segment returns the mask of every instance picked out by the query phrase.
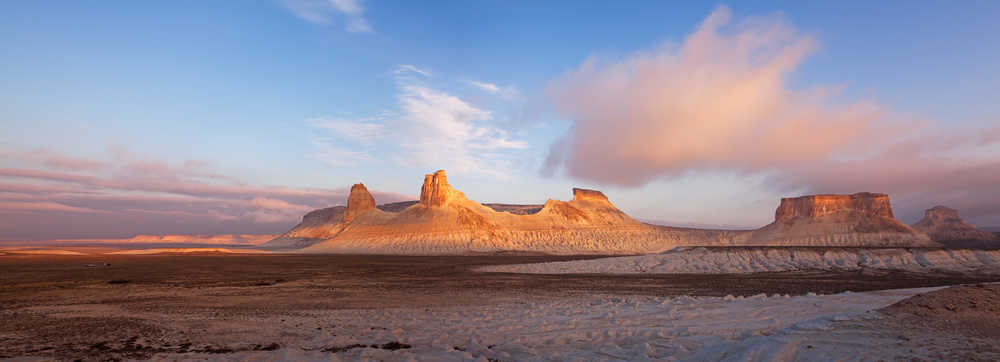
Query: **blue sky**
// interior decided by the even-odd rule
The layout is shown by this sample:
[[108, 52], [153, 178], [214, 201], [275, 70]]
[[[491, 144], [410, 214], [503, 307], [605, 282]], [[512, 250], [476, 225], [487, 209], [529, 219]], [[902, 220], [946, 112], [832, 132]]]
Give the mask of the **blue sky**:
[[[998, 126], [1000, 82], [998, 2], [733, 2], [723, 3], [620, 2], [275, 0], [271, 1], [113, 1], [91, 2], [11, 1], [0, 4], [0, 104], [2, 160], [3, 184], [6, 239], [151, 233], [282, 232], [305, 209], [338, 202], [344, 187], [361, 180], [390, 199], [417, 195], [423, 173], [446, 168], [453, 184], [477, 201], [543, 202], [548, 198], [568, 199], [572, 186], [603, 189], [621, 208], [639, 218], [680, 223], [756, 226], [769, 222], [780, 197], [804, 193], [872, 191], [890, 193], [903, 220], [912, 223], [923, 209], [947, 201], [978, 225], [1000, 225], [1000, 198], [986, 186], [996, 178], [997, 141], [991, 138], [967, 145], [975, 135], [990, 134]], [[665, 161], [661, 154], [636, 163], [611, 157], [603, 161], [625, 175], [635, 171], [641, 179], [618, 179], [578, 165], [571, 159], [586, 152], [572, 148], [566, 161], [552, 158], [553, 145], [564, 139], [579, 147], [595, 137], [580, 125], [614, 121], [616, 129], [652, 130], [686, 112], [648, 115], [643, 128], [625, 116], [583, 121], [597, 115], [576, 97], [618, 95], [565, 89], [565, 84], [593, 88], [643, 54], [678, 55], [688, 39], [721, 5], [731, 19], [718, 32], [734, 38], [776, 26], [788, 39], [759, 35], [779, 50], [763, 47], [746, 54], [780, 55], [800, 39], [813, 44], [806, 54], [781, 70], [781, 94], [834, 89], [836, 94], [794, 109], [830, 108], [828, 122], [844, 122], [849, 105], [876, 104], [879, 117], [926, 128], [910, 134], [874, 120], [870, 128], [904, 133], [861, 156], [847, 155], [845, 142], [821, 150], [822, 157], [746, 162], [714, 152], [732, 146], [731, 156], [759, 151], [733, 137], [689, 159]], [[106, 231], [81, 227], [54, 233], [23, 225], [25, 219], [80, 220], [121, 217], [137, 208], [78, 196], [93, 191], [116, 199], [162, 197], [201, 198], [134, 222], [135, 229]], [[912, 185], [893, 178], [947, 176], [916, 171], [924, 165], [955, 164], [955, 160], [908, 158], [885, 150], [927, 135], [929, 129], [956, 133], [946, 147], [963, 167], [945, 171], [972, 174], [970, 184]], [[908, 166], [871, 182], [856, 177], [839, 183], [817, 179], [802, 167], [858, 157], [882, 160], [845, 170], [878, 170], [887, 164]], [[175, 183], [260, 188], [260, 194], [194, 194], [150, 186], [149, 164]], [[113, 183], [83, 184], [50, 175], [25, 176], [24, 170], [82, 174]], [[295, 199], [262, 191], [266, 189], [324, 190], [324, 197]], [[52, 192], [25, 191], [25, 185], [81, 187], [51, 199]], [[218, 221], [199, 214], [191, 203], [213, 201]], [[595, 153], [619, 155], [621, 143], [601, 143]], [[577, 72], [588, 59], [599, 61], [593, 76]], [[625, 101], [642, 97], [638, 87], [625, 87]], [[684, 68], [657, 71], [652, 64], [654, 74], [683, 74]], [[629, 134], [613, 131], [606, 138], [628, 140]], [[985, 201], [968, 194], [980, 189], [989, 194]], [[790, 145], [777, 151], [807, 153]], [[78, 167], [86, 159], [98, 163], [93, 167]], [[667, 88], [653, 91], [660, 95], [678, 91]]]

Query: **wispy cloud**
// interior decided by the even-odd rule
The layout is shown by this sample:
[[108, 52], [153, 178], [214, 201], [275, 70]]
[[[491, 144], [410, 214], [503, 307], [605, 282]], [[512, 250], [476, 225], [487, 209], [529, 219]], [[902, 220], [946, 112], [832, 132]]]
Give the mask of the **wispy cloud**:
[[405, 75], [408, 73], [413, 73], [418, 74], [425, 77], [431, 77], [432, 73], [428, 70], [417, 67], [413, 65], [407, 64], [402, 64], [397, 66], [394, 72], [397, 76], [401, 75]]
[[[323, 136], [314, 136], [312, 140], [321, 159], [334, 166], [355, 165], [357, 160], [380, 159], [394, 161], [402, 165], [432, 168], [446, 168], [455, 171], [503, 176], [509, 174], [506, 170], [513, 162], [510, 152], [528, 148], [527, 142], [512, 138], [498, 123], [492, 111], [473, 104], [452, 93], [427, 84], [432, 72], [410, 64], [401, 64], [394, 69], [399, 92], [397, 108], [374, 117], [355, 119], [324, 117], [307, 120], [309, 124], [326, 132]], [[399, 150], [399, 154], [393, 155], [387, 150]], [[481, 83], [487, 91], [492, 84]], [[497, 92], [505, 92], [497, 86]]]
[[311, 23], [322, 25], [327, 25], [332, 23], [332, 15], [337, 14], [341, 15], [346, 19], [345, 30], [352, 33], [370, 33], [374, 30], [363, 16], [364, 9], [361, 5], [360, 0], [280, 0], [283, 6], [295, 15]]
[[498, 170], [500, 155], [490, 152], [506, 149], [522, 149], [527, 147], [526, 142], [507, 139], [507, 133], [488, 123], [493, 120], [491, 112], [476, 107], [451, 94], [423, 86], [409, 84], [401, 86], [399, 129], [404, 131], [399, 141], [413, 161], [429, 167], [448, 167], [461, 171], [494, 174], [503, 174]]
[[513, 100], [518, 98], [521, 96], [514, 87], [501, 87], [492, 83], [469, 80], [465, 80], [464, 83], [488, 93], [496, 95], [508, 100]]

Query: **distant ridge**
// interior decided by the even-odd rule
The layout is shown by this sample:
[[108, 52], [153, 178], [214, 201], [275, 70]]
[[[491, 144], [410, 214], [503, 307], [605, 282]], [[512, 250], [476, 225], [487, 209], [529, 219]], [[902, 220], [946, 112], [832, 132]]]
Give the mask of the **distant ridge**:
[[449, 184], [445, 171], [440, 170], [424, 176], [419, 200], [377, 205], [365, 186], [359, 183], [352, 187], [347, 206], [337, 206], [313, 211], [305, 215], [302, 222], [287, 233], [264, 244], [261, 248], [306, 253], [342, 253], [427, 255], [525, 252], [559, 254], [640, 254], [664, 251], [680, 246], [766, 245], [832, 246], [938, 246], [932, 240], [894, 218], [885, 194], [821, 195], [784, 199], [776, 212], [776, 222], [756, 230], [714, 230], [653, 225], [636, 220], [619, 210], [601, 191], [575, 188], [570, 202], [550, 199], [541, 205], [481, 204], [471, 200]]

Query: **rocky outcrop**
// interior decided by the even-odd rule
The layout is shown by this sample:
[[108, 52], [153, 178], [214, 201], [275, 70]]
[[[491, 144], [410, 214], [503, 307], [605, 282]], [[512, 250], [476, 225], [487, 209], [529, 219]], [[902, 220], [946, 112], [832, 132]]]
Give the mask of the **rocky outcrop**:
[[791, 198], [783, 198], [775, 213], [775, 221], [767, 226], [742, 235], [736, 238], [734, 244], [740, 245], [809, 246], [864, 246], [879, 247], [902, 246], [941, 246], [927, 237], [894, 218], [888, 195], [864, 192], [847, 195], [813, 195]]
[[933, 240], [941, 242], [956, 241], [996, 241], [1000, 240], [995, 234], [979, 229], [961, 219], [957, 210], [939, 205], [925, 211], [925, 217], [913, 225], [913, 228], [930, 236]]
[[596, 190], [585, 189], [579, 188], [573, 188], [573, 200], [588, 201], [594, 201], [609, 202], [608, 198], [601, 192]]
[[893, 218], [893, 213], [889, 201], [888, 195], [864, 192], [850, 195], [813, 195], [791, 198], [782, 198], [775, 215], [775, 222], [785, 222], [802, 218], [817, 220], [825, 216], [845, 212], [853, 213], [859, 216]]
[[463, 193], [452, 188], [448, 183], [446, 174], [444, 170], [439, 170], [434, 173], [425, 175], [424, 183], [421, 188], [420, 204], [427, 206], [442, 206], [451, 202], [466, 200]]
[[418, 200], [377, 206], [362, 183], [354, 186], [347, 207], [335, 208], [321, 214], [310, 213], [296, 228], [270, 244], [281, 240], [282, 245], [296, 245], [305, 253], [347, 253], [433, 255], [508, 252], [538, 252], [556, 254], [639, 254], [665, 251], [680, 246], [794, 245], [799, 246], [932, 246], [938, 244], [895, 219], [887, 196], [882, 194], [820, 195], [784, 199], [776, 212], [774, 223], [754, 231], [708, 230], [659, 226], [639, 222], [620, 210], [600, 191], [576, 188], [570, 201], [550, 199], [543, 205], [482, 204], [471, 200], [450, 185], [442, 170], [425, 176]]
[[359, 183], [352, 186], [350, 194], [348, 198], [347, 208], [342, 219], [344, 223], [350, 223], [355, 217], [369, 211], [376, 209], [376, 204], [373, 197], [362, 183]]
[[358, 216], [335, 236], [302, 250], [302, 252], [315, 252], [397, 254], [458, 254], [520, 251], [562, 254], [629, 254], [667, 250], [675, 245], [677, 240], [700, 234], [686, 231], [675, 233], [670, 229], [657, 227], [638, 222], [616, 208], [602, 192], [593, 190], [574, 189], [572, 201], [549, 200], [545, 205], [482, 204], [467, 199], [464, 194], [451, 186], [443, 170], [425, 176], [418, 203], [397, 212], [370, 212]]

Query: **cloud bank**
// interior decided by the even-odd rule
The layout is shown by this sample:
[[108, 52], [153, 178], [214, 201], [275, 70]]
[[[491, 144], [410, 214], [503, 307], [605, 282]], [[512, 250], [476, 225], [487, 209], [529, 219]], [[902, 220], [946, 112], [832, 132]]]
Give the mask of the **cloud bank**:
[[1000, 193], [994, 186], [999, 180], [996, 130], [952, 131], [945, 137], [936, 124], [905, 119], [870, 101], [847, 102], [840, 96], [839, 87], [792, 88], [787, 79], [818, 46], [811, 36], [801, 33], [778, 16], [753, 17], [734, 22], [729, 8], [717, 8], [681, 44], [667, 44], [614, 61], [591, 58], [550, 86], [548, 90], [557, 110], [574, 121], [570, 130], [550, 150], [543, 172], [564, 172], [571, 177], [611, 185], [638, 187], [658, 179], [671, 179], [693, 172], [727, 172], [771, 174], [771, 187], [804, 192], [834, 192], [879, 191], [902, 196], [917, 208], [945, 202], [971, 216], [990, 217], [1000, 223]]
[[[0, 240], [93, 237], [126, 237], [138, 234], [192, 233], [205, 234], [234, 233], [274, 233], [283, 231], [298, 221], [308, 211], [319, 208], [345, 204], [349, 189], [345, 187], [332, 189], [251, 186], [223, 174], [204, 161], [194, 160], [172, 163], [146, 158], [121, 148], [110, 148], [108, 161], [80, 159], [45, 150], [20, 151], [11, 149], [1, 152], [3, 164], [17, 164], [0, 170]], [[377, 191], [373, 194], [380, 203], [402, 201], [414, 197]]]

